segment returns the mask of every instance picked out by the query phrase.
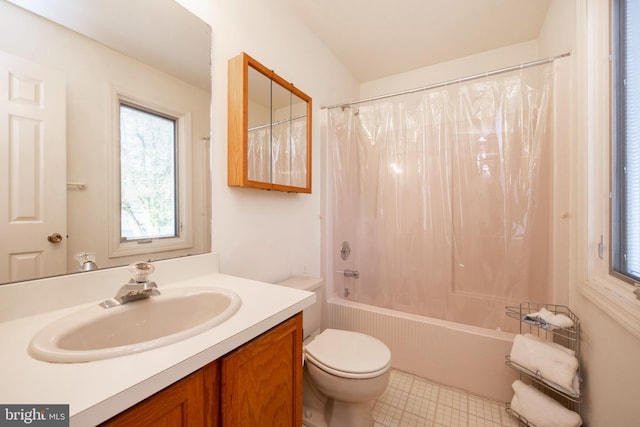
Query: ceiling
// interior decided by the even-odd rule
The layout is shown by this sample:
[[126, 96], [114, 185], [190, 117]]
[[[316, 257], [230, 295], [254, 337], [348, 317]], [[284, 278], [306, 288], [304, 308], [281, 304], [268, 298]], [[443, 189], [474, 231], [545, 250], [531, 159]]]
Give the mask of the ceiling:
[[[7, 0], [12, 3], [101, 43], [186, 81], [206, 91], [210, 91], [210, 58], [211, 30], [209, 26], [178, 3], [172, 0], [90, 0]], [[178, 32], [181, 37], [174, 37]]]
[[282, 0], [338, 58], [361, 83], [513, 44], [537, 39], [551, 0]]
[[[281, 0], [336, 56], [358, 81], [362, 83], [470, 55], [518, 43], [537, 39], [551, 0]], [[177, 64], [189, 64], [184, 70], [166, 68], [171, 74], [178, 75], [207, 90], [209, 83], [209, 54], [210, 28], [172, 1], [151, 0], [126, 1], [92, 0], [90, 8], [83, 7], [85, 0], [9, 0], [80, 32], [135, 57], [140, 53], [148, 56], [147, 60], [161, 68]], [[174, 19], [183, 15], [187, 31], [178, 38], [165, 30], [168, 17]], [[148, 19], [143, 22], [134, 18], [141, 15], [132, 12], [132, 7], [140, 7]], [[182, 61], [165, 61], [167, 51], [173, 60], [177, 55], [186, 55]], [[159, 49], [151, 50], [144, 40], [153, 40]], [[116, 26], [109, 21], [115, 16], [121, 17]], [[195, 66], [193, 57], [204, 62]], [[206, 70], [201, 74], [195, 74], [194, 70]], [[105, 29], [118, 28], [115, 33]]]

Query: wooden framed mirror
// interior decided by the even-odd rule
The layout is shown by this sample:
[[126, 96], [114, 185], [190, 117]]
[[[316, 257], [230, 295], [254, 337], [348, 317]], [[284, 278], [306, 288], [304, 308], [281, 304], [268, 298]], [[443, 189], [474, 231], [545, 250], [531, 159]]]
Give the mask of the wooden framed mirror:
[[312, 102], [310, 97], [290, 83], [245, 53], [242, 53], [229, 61], [228, 78], [228, 186], [235, 186], [287, 192], [311, 193], [311, 175], [312, 153], [311, 128]]

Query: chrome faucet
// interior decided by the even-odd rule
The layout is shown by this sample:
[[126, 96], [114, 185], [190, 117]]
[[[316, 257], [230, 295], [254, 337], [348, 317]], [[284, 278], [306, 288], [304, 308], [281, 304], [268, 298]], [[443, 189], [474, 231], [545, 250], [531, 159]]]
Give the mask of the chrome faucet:
[[114, 298], [107, 299], [100, 303], [101, 308], [109, 308], [126, 304], [131, 302], [151, 297], [161, 295], [155, 282], [148, 280], [148, 276], [154, 271], [154, 266], [146, 262], [137, 262], [129, 265], [129, 270], [133, 275], [129, 282], [121, 287]]
[[79, 252], [74, 255], [74, 259], [78, 262], [79, 267], [79, 271], [85, 271], [98, 270], [99, 268], [96, 262], [96, 254], [88, 252]]

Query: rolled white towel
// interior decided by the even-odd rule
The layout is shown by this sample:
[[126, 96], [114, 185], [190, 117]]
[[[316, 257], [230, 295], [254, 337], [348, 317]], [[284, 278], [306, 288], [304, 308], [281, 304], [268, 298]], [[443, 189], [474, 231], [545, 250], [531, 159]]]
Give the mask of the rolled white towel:
[[525, 384], [518, 379], [511, 385], [514, 391], [514, 395], [511, 401], [511, 408], [530, 422], [538, 427], [577, 427], [582, 425], [582, 420], [579, 414], [566, 408], [550, 397], [530, 386]]
[[578, 383], [575, 379], [577, 374], [578, 366], [578, 361], [576, 357], [567, 351], [558, 348], [551, 343], [530, 335], [517, 334], [514, 339], [510, 354], [510, 360], [534, 372], [538, 373], [544, 378], [558, 385], [572, 394], [579, 394], [579, 390], [574, 389]]
[[558, 328], [570, 328], [574, 326], [574, 322], [567, 316], [563, 314], [555, 314], [543, 307], [540, 311], [532, 313], [526, 315], [524, 319], [526, 321], [530, 321], [539, 322], [544, 329], [552, 330]]

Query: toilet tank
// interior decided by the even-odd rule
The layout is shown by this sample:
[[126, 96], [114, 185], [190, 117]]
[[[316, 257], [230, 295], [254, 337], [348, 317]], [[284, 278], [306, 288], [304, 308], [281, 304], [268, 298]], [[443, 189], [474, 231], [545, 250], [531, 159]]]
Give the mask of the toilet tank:
[[277, 283], [277, 285], [290, 287], [316, 293], [316, 300], [314, 304], [303, 310], [303, 338], [305, 339], [314, 333], [320, 332], [322, 316], [322, 305], [324, 301], [324, 279], [320, 277], [300, 276], [295, 276], [281, 282]]

